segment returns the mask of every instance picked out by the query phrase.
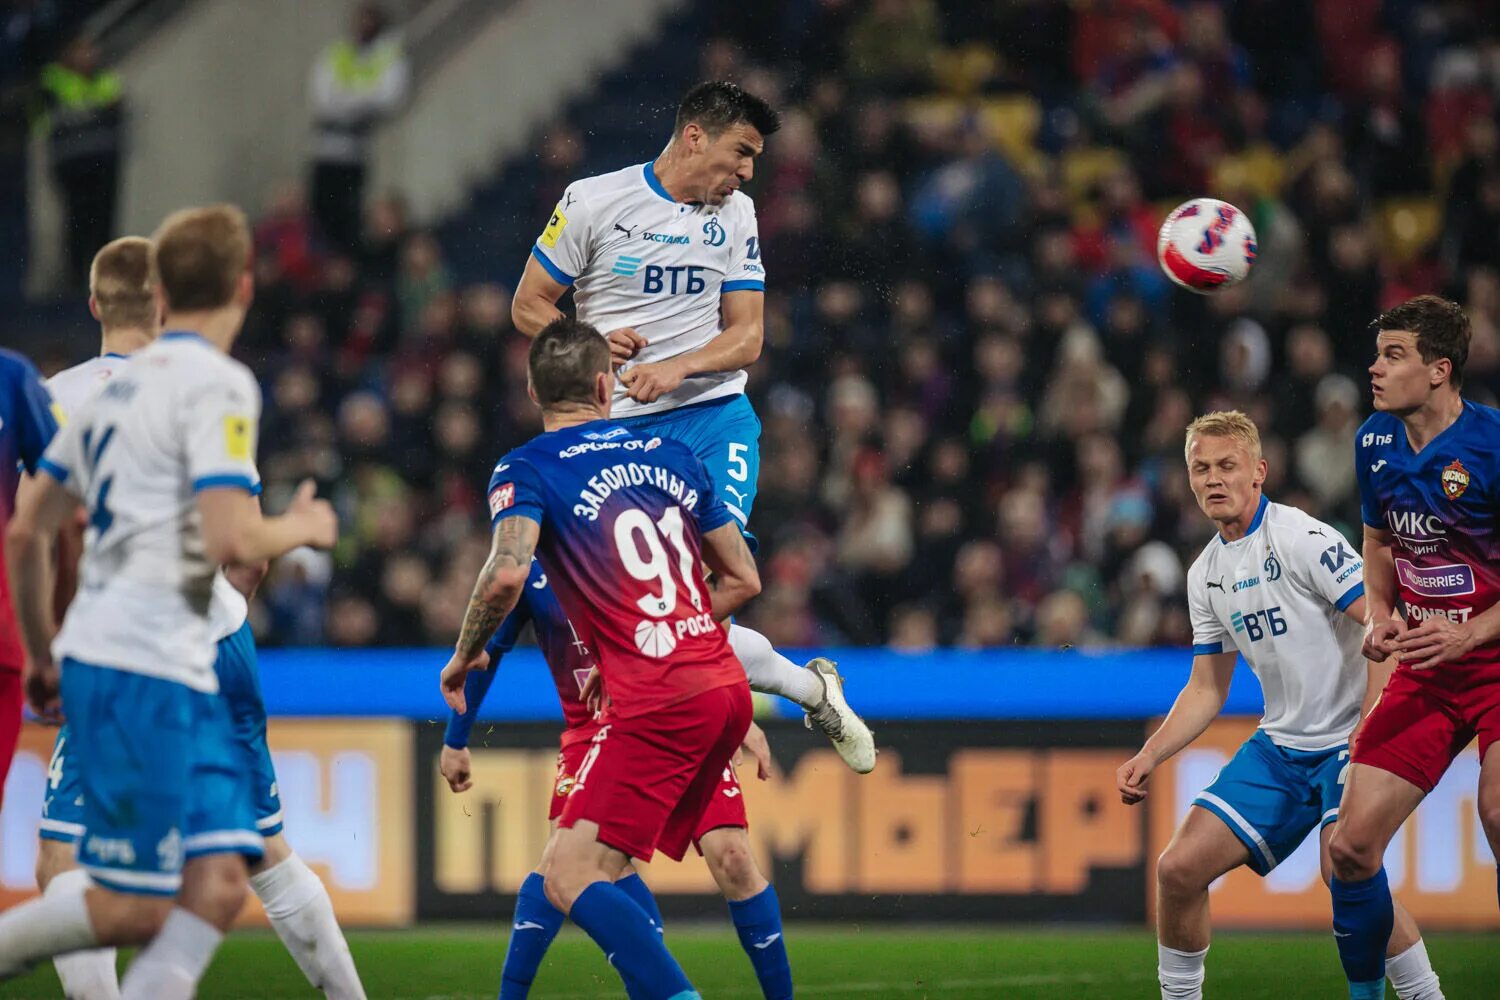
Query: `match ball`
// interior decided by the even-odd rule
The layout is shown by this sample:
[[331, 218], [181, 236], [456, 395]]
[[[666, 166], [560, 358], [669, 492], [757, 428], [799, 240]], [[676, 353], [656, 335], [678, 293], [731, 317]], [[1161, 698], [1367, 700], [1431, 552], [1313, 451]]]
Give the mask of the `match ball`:
[[667, 622], [643, 620], [636, 627], [634, 634], [635, 643], [639, 651], [649, 657], [662, 658], [670, 654], [676, 646], [676, 638]]
[[1160, 228], [1157, 248], [1159, 264], [1166, 275], [1179, 286], [1200, 294], [1208, 294], [1237, 284], [1247, 276], [1256, 258], [1257, 247], [1255, 231], [1245, 213], [1229, 203], [1209, 198], [1198, 198], [1184, 203], [1170, 213]]

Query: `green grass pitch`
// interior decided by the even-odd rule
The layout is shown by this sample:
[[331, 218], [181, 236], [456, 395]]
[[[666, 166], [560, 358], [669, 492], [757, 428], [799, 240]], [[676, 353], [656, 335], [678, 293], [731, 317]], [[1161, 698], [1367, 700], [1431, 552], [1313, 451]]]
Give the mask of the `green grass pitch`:
[[[790, 925], [787, 936], [799, 997], [856, 997], [949, 1000], [1115, 1000], [1156, 998], [1154, 938], [1146, 930], [1046, 929]], [[504, 944], [502, 924], [491, 930], [472, 925], [423, 927], [407, 931], [350, 933], [350, 942], [371, 1000], [492, 1000], [496, 993]], [[1321, 934], [1219, 934], [1210, 953], [1206, 994], [1216, 1000], [1334, 1000], [1346, 994], [1331, 937]], [[274, 936], [261, 932], [234, 934], [218, 954], [199, 995], [204, 998], [316, 998]], [[710, 924], [669, 928], [668, 942], [706, 999], [754, 1000], [760, 996], [748, 963], [731, 932]], [[616, 977], [588, 939], [569, 927], [550, 951], [531, 995], [538, 1000], [579, 1000], [625, 996]], [[1432, 934], [1428, 946], [1449, 1000], [1500, 996], [1500, 942], [1491, 934]], [[0, 988], [0, 997], [61, 998], [51, 965]]]

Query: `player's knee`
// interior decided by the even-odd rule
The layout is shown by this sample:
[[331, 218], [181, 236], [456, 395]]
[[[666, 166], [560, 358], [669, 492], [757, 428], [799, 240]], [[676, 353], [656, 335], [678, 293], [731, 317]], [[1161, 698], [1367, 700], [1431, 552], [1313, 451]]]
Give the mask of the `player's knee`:
[[555, 858], [543, 878], [543, 890], [548, 901], [562, 913], [568, 913], [585, 886], [581, 881], [580, 876], [575, 867], [567, 864], [558, 864]]
[[705, 856], [715, 880], [726, 897], [735, 900], [746, 899], [758, 894], [768, 884], [759, 869], [744, 837], [721, 837], [706, 851]]
[[1329, 858], [1334, 876], [1343, 881], [1356, 881], [1371, 877], [1378, 871], [1381, 861], [1381, 846], [1357, 829], [1341, 821], [1336, 827], [1329, 846]]
[[1157, 879], [1159, 894], [1163, 896], [1182, 896], [1195, 894], [1205, 890], [1211, 880], [1204, 875], [1189, 853], [1174, 846], [1169, 846], [1159, 857], [1157, 865]]
[[222, 930], [227, 930], [243, 907], [249, 892], [247, 870], [244, 860], [237, 855], [218, 855], [200, 860], [192, 873], [186, 874], [179, 899], [182, 906]]

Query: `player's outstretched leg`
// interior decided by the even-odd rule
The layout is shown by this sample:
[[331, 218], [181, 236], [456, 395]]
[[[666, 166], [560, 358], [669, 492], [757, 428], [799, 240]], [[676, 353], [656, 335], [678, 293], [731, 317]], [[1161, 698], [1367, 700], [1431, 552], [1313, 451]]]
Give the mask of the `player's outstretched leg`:
[[291, 849], [283, 835], [277, 833], [265, 838], [265, 856], [252, 870], [249, 884], [260, 900], [275, 931], [311, 985], [333, 1000], [364, 1000], [365, 995], [347, 943], [338, 925], [331, 900], [322, 881]]
[[670, 954], [648, 915], [623, 891], [612, 883], [623, 871], [627, 855], [598, 842], [598, 826], [590, 820], [578, 820], [573, 826], [558, 829], [556, 848], [543, 884], [552, 905], [563, 911], [598, 944], [624, 979], [640, 989], [645, 1000], [699, 1000], [699, 996], [674, 958]]
[[758, 632], [737, 624], [730, 624], [729, 641], [737, 657], [744, 666], [752, 689], [785, 697], [801, 706], [807, 713], [807, 723], [828, 737], [844, 761], [858, 773], [869, 773], [875, 767], [876, 753], [872, 731], [844, 700], [842, 680], [833, 661], [819, 657], [800, 667], [774, 650], [769, 640]]
[[775, 889], [760, 871], [751, 852], [746, 830], [742, 827], [720, 827], [704, 834], [698, 841], [709, 868], [725, 897], [742, 946], [752, 965], [766, 1000], [792, 1000], [793, 980], [785, 944], [779, 902]]

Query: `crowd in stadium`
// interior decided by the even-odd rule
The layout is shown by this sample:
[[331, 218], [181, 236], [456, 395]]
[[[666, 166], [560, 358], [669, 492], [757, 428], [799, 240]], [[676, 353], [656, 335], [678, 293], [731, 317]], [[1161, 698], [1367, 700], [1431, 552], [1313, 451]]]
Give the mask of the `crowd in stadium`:
[[[1269, 494], [1358, 535], [1352, 435], [1368, 408], [1369, 323], [1383, 307], [1421, 291], [1440, 291], [1465, 304], [1475, 329], [1465, 394], [1492, 404], [1500, 388], [1500, 17], [1489, 4], [1363, 0], [1093, 3], [809, 2], [722, 8], [700, 75], [735, 79], [784, 110], [752, 184], [768, 273], [766, 346], [750, 390], [764, 425], [757, 530], [765, 589], [745, 618], [780, 647], [887, 643], [897, 648], [1188, 644], [1183, 571], [1212, 531], [1186, 488], [1182, 430], [1196, 412], [1237, 406], [1254, 416], [1265, 435]], [[525, 391], [525, 338], [511, 329], [509, 290], [563, 186], [576, 175], [591, 136], [560, 120], [535, 144], [541, 168], [529, 220], [497, 240], [490, 281], [460, 286], [436, 236], [409, 225], [399, 195], [372, 193], [357, 253], [331, 252], [298, 186], [289, 183], [258, 215], [257, 301], [239, 353], [262, 377], [266, 405], [259, 459], [273, 510], [304, 475], [335, 499], [345, 530], [335, 553], [284, 558], [262, 590], [254, 621], [264, 644], [405, 645], [450, 643], [488, 546], [483, 491], [494, 459], [540, 427]], [[1173, 289], [1154, 263], [1157, 224], [1177, 201], [1207, 193], [1247, 210], [1259, 233], [1259, 263], [1246, 284], [1207, 300]], [[653, 156], [667, 136], [641, 134], [637, 161]]]

